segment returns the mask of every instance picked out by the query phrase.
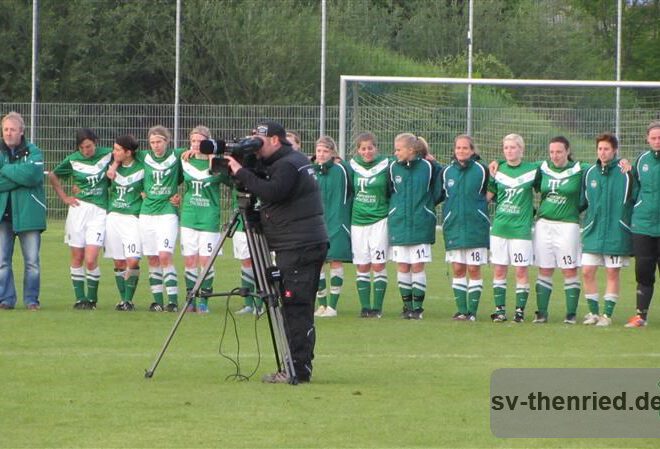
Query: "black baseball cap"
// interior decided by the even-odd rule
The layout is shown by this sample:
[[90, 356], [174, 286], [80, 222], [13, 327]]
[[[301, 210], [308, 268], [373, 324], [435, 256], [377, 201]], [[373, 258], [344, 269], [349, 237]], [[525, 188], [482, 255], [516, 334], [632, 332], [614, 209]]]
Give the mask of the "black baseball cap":
[[273, 121], [264, 121], [259, 124], [253, 131], [253, 135], [258, 135], [266, 137], [270, 137], [277, 136], [283, 145], [291, 145], [286, 136], [286, 132], [283, 126], [277, 122]]

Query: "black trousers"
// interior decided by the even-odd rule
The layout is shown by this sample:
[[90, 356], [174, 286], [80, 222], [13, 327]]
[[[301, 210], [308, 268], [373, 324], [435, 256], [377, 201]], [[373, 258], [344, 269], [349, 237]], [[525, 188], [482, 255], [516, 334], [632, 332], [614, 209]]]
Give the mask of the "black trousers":
[[632, 234], [633, 252], [636, 260], [635, 265], [635, 271], [637, 286], [637, 309], [645, 314], [648, 309], [652, 299], [654, 288], [656, 266], [660, 271], [660, 237], [655, 237], [639, 234]]
[[282, 296], [283, 312], [288, 341], [293, 359], [293, 363], [299, 381], [305, 382], [311, 380], [312, 370], [312, 361], [314, 357], [314, 349], [316, 337], [314, 323], [314, 308], [320, 273], [326, 257], [328, 245], [324, 243], [291, 250], [276, 251], [276, 260], [282, 276], [283, 292]]

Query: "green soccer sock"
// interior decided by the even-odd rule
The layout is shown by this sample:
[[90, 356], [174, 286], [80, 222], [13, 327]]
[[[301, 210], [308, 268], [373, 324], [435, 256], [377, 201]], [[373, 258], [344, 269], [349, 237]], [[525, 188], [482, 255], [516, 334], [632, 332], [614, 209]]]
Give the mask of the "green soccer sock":
[[598, 293], [594, 293], [596, 294], [585, 294], [585, 297], [587, 301], [588, 308], [590, 313], [594, 315], [599, 315], [599, 297]]
[[214, 267], [211, 267], [201, 284], [201, 290], [203, 290], [207, 292], [211, 292], [213, 291], [213, 287], [215, 275], [215, 271]]
[[383, 311], [383, 306], [384, 300], [387, 287], [387, 273], [386, 268], [382, 270], [374, 273], [373, 292], [373, 298], [374, 304], [372, 309]]
[[425, 270], [417, 273], [412, 273], [412, 290], [413, 302], [412, 304], [413, 310], [417, 310], [422, 309], [423, 302], [425, 298], [426, 286], [426, 275]]
[[473, 280], [469, 280], [467, 293], [468, 313], [472, 315], [476, 316], [478, 309], [483, 288], [483, 279]]
[[551, 277], [545, 276], [539, 274], [537, 278], [535, 289], [536, 289], [537, 305], [538, 311], [546, 316], [548, 312], [549, 303], [552, 292], [552, 288], [553, 282]]
[[504, 310], [506, 302], [506, 298], [507, 280], [505, 279], [493, 279], [493, 292], [494, 304], [497, 310]]
[[580, 282], [578, 278], [574, 277], [565, 279], [565, 287], [566, 307], [566, 311], [567, 315], [574, 315], [577, 313], [577, 309], [581, 290], [580, 286]]
[[460, 314], [468, 314], [467, 297], [467, 277], [461, 278], [453, 278], [452, 285], [453, 292], [457, 310]]
[[125, 286], [123, 300], [126, 302], [132, 302], [138, 283], [140, 271], [138, 267], [137, 269], [127, 269], [126, 272]]
[[321, 270], [317, 292], [317, 301], [320, 306], [327, 306], [327, 288], [326, 275], [325, 270]]
[[330, 272], [331, 276], [330, 281], [330, 297], [328, 305], [332, 308], [336, 310], [339, 299], [343, 285], [344, 281], [344, 271], [343, 266], [338, 268], [331, 268]]
[[92, 270], [88, 270], [86, 275], [87, 287], [87, 300], [95, 304], [98, 300], [98, 291], [100, 280], [101, 274], [100, 269], [98, 266]]
[[397, 272], [397, 279], [399, 291], [402, 298], [412, 296], [412, 274], [409, 270], [409, 272]]
[[153, 267], [149, 266], [149, 283], [153, 298], [154, 302], [162, 306], [164, 302], [163, 291], [163, 275], [161, 267]]
[[524, 284], [516, 284], [516, 308], [519, 309], [524, 310], [529, 296], [530, 286], [528, 282]]
[[70, 267], [70, 274], [72, 282], [75, 297], [76, 301], [86, 301], [85, 288], [85, 271], [83, 267]]
[[[257, 300], [254, 294], [256, 291], [256, 285], [254, 279], [253, 268], [241, 267], [241, 287], [246, 289], [253, 294], [244, 297], [244, 306], [255, 307]], [[262, 300], [258, 299], [259, 307], [261, 307]]]
[[371, 309], [371, 303], [370, 299], [371, 293], [370, 272], [359, 272], [359, 270], [356, 274], [356, 282], [359, 301], [362, 309]]
[[165, 287], [165, 291], [168, 299], [168, 303], [173, 304], [178, 304], [178, 285], [176, 269], [173, 265], [171, 265], [163, 268], [163, 283]]
[[196, 282], [198, 277], [199, 271], [197, 267], [192, 267], [194, 268], [185, 268], [184, 277], [185, 275], [185, 286], [187, 291], [188, 291], [192, 290]]
[[605, 315], [610, 318], [612, 317], [615, 306], [618, 299], [618, 295], [616, 294], [610, 293], [606, 293], [604, 297], [604, 315]]
[[125, 293], [125, 282], [127, 270], [115, 268], [114, 271], [114, 275], [117, 288], [119, 294], [119, 298], [123, 300]]

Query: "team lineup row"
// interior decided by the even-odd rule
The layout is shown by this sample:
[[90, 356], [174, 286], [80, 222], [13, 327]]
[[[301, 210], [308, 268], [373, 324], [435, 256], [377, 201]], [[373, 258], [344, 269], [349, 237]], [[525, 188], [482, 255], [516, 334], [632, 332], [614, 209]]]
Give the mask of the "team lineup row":
[[[646, 133], [650, 150], [642, 153], [630, 168], [620, 168], [617, 137], [606, 133], [597, 137], [597, 162], [591, 165], [571, 161], [569, 141], [561, 136], [550, 140], [548, 161], [528, 162], [523, 160], [524, 140], [514, 133], [503, 138], [503, 160], [484, 166], [470, 136], [457, 136], [452, 161], [444, 167], [431, 157], [425, 139], [406, 132], [394, 139], [394, 157], [379, 154], [375, 136], [367, 132], [358, 136], [355, 153], [348, 163], [338, 159], [333, 139], [324, 136], [317, 141], [313, 161], [323, 200], [330, 244], [327, 257], [331, 275], [321, 274], [316, 317], [335, 317], [343, 280], [343, 261], [357, 265], [356, 284], [363, 317], [381, 317], [387, 285], [386, 262], [391, 259], [397, 264], [397, 281], [403, 304], [402, 318], [421, 319], [426, 288], [425, 264], [431, 261], [431, 246], [435, 241], [436, 205], [442, 202], [443, 230], [447, 261], [452, 264], [452, 284], [457, 310], [454, 320], [475, 321], [483, 287], [480, 267], [490, 259], [494, 269], [493, 284], [494, 310], [490, 317], [495, 322], [506, 321], [506, 280], [508, 265], [514, 266], [516, 282], [514, 322], [522, 322], [530, 290], [528, 267], [533, 264], [540, 267], [535, 289], [537, 307], [534, 322], [546, 323], [554, 268], [561, 268], [565, 283], [566, 323], [574, 323], [581, 288], [577, 268], [582, 265], [583, 283], [589, 311], [583, 323], [609, 326], [619, 292], [619, 270], [636, 255], [637, 313], [627, 324], [631, 327], [645, 326], [658, 262], [660, 230], [660, 156], [660, 122], [651, 122]], [[233, 184], [226, 174], [210, 172], [208, 157], [198, 152], [200, 142], [211, 137], [209, 130], [201, 125], [191, 131], [189, 148], [169, 150], [170, 135], [167, 129], [159, 125], [148, 130], [149, 150], [139, 150], [134, 136], [119, 136], [112, 148], [97, 147], [97, 136], [87, 128], [77, 132], [77, 151], [67, 156], [48, 176], [61, 201], [69, 205], [64, 239], [71, 248], [71, 276], [77, 309], [95, 308], [98, 294], [100, 248], [105, 247], [105, 256], [114, 259], [115, 277], [120, 297], [117, 310], [132, 310], [142, 254], [148, 259], [152, 311], [177, 310], [179, 288], [172, 256], [179, 231], [185, 267], [186, 290], [193, 287], [201, 266], [205, 265], [220, 235], [220, 184]], [[242, 286], [254, 289], [253, 274], [243, 234], [234, 236], [234, 256], [241, 260]], [[608, 271], [602, 314], [595, 274], [601, 264]], [[262, 308], [257, 297], [249, 297], [240, 313], [257, 312]], [[75, 190], [67, 194], [60, 179], [71, 177]], [[205, 300], [201, 299], [191, 307], [201, 313], [209, 311]], [[213, 287], [213, 269], [201, 287], [208, 292]], [[491, 224], [487, 207], [489, 200], [497, 203]], [[534, 192], [540, 192], [540, 206], [534, 211]], [[0, 306], [14, 307], [0, 296]], [[580, 214], [584, 209], [583, 230], [580, 234]], [[298, 137], [290, 133], [289, 140], [296, 146]], [[177, 195], [178, 185], [184, 183], [182, 196]]]

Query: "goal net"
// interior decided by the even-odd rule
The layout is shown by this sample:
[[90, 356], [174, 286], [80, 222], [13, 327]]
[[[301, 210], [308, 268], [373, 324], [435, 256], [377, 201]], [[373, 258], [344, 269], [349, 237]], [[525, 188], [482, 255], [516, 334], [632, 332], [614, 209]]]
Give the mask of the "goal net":
[[342, 76], [340, 90], [339, 144], [342, 155], [354, 152], [356, 136], [368, 130], [376, 135], [381, 152], [390, 154], [393, 150], [393, 139], [399, 133], [410, 132], [423, 137], [429, 142], [431, 151], [443, 164], [451, 158], [455, 135], [470, 134], [484, 160], [501, 159], [501, 140], [508, 133], [521, 134], [526, 144], [525, 159], [532, 160], [545, 158], [549, 138], [562, 134], [569, 139], [575, 158], [584, 161], [596, 161], [594, 137], [603, 131], [616, 132], [620, 141], [621, 155], [632, 158], [647, 147], [645, 140], [646, 128], [649, 122], [660, 118], [660, 82], [555, 81], [549, 80], [527, 80]]

